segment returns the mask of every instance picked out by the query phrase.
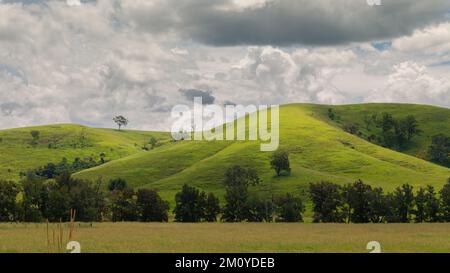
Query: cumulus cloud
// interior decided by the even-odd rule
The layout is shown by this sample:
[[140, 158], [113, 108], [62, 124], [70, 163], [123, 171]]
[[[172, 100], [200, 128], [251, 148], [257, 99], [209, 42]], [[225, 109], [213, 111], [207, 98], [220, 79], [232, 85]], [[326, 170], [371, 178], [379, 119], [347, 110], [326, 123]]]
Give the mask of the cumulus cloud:
[[[402, 101], [432, 103], [449, 107], [448, 78], [438, 76], [426, 65], [446, 56], [448, 22], [416, 29], [441, 19], [436, 7], [446, 7], [442, 2], [412, 1], [409, 9], [403, 10], [403, 0], [392, 3], [386, 0], [382, 9], [392, 8], [376, 20], [369, 13], [381, 13], [365, 5], [359, 10], [355, 1], [344, 1], [339, 5], [325, 1], [293, 1], [291, 11], [284, 0], [219, 1], [201, 0], [115, 0], [83, 0], [71, 7], [66, 1], [17, 0], [0, 3], [0, 128], [67, 122], [104, 127], [113, 126], [111, 116], [122, 114], [130, 120], [129, 128], [160, 130], [170, 130], [170, 111], [173, 106], [201, 95], [205, 104], [270, 104], [300, 102], [331, 103], [350, 103], [368, 101]], [[412, 32], [406, 36], [397, 38], [381, 50], [370, 41], [379, 37], [392, 37]], [[370, 42], [322, 46], [296, 46], [297, 43], [312, 44], [333, 44], [368, 39]], [[357, 16], [365, 17], [370, 23], [354, 23]], [[324, 21], [314, 21], [309, 14], [320, 15]], [[249, 48], [238, 44], [252, 44]], [[423, 54], [428, 47], [431, 53]]]
[[425, 103], [450, 107], [450, 76], [438, 78], [429, 74], [426, 67], [413, 62], [404, 62], [394, 66], [394, 70], [392, 74], [389, 75], [386, 85], [381, 89], [376, 89], [366, 100], [371, 102], [375, 101], [382, 102], [394, 102], [417, 103]]
[[442, 24], [430, 26], [423, 29], [418, 29], [411, 35], [399, 38], [394, 40], [392, 46], [396, 49], [400, 51], [409, 52], [418, 52], [432, 54], [446, 53], [450, 52], [450, 21]]

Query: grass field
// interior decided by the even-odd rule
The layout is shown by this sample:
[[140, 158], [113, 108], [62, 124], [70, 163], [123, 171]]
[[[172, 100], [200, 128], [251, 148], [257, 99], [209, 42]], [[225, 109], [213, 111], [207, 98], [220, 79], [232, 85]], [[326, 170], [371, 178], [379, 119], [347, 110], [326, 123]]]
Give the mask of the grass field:
[[[367, 253], [366, 246], [369, 241], [380, 241], [382, 252], [450, 252], [450, 224], [317, 224], [245, 223], [238, 223], [234, 224], [218, 223], [184, 224], [178, 223], [94, 223], [92, 228], [90, 225], [76, 226], [73, 238], [81, 244], [81, 252], [146, 252], [150, 253], [161, 252], [165, 253], [182, 252], [208, 253], [221, 252], [354, 252]], [[46, 224], [0, 224], [0, 252], [48, 252], [46, 244]], [[66, 231], [64, 238], [68, 237]]]

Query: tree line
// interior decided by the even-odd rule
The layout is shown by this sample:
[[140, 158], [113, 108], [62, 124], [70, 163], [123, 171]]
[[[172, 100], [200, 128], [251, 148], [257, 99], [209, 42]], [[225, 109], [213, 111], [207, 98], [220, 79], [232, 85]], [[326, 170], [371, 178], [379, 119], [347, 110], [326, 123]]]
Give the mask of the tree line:
[[440, 191], [436, 191], [434, 187], [429, 185], [424, 188], [419, 188], [415, 193], [411, 185], [405, 184], [397, 188], [392, 192], [385, 194], [382, 188], [374, 188], [360, 180], [354, 183], [343, 186], [328, 182], [323, 182], [310, 184], [310, 190], [311, 200], [313, 204], [313, 221], [325, 223], [331, 222], [338, 223], [383, 223], [436, 222], [450, 222], [450, 178]]
[[[165, 222], [169, 221], [170, 206], [168, 202], [162, 199], [156, 190], [142, 188], [137, 190], [130, 187], [124, 179], [114, 179], [109, 181], [106, 191], [102, 189], [102, 180], [91, 182], [73, 178], [67, 172], [51, 180], [46, 180], [36, 176], [30, 176], [23, 180], [21, 184], [0, 180], [0, 221], [6, 222], [11, 221], [41, 222], [47, 219], [51, 221], [69, 221], [69, 210], [75, 210], [77, 221], [87, 222], [98, 221], [120, 221]], [[388, 193], [384, 193], [381, 188], [374, 188], [360, 180], [343, 186], [328, 182], [310, 183], [309, 190], [313, 213], [313, 223], [370, 223], [450, 222], [450, 179], [438, 192], [431, 185], [414, 191], [412, 186], [405, 184]], [[220, 220], [226, 222], [302, 222], [305, 209], [302, 198], [289, 193], [270, 197], [260, 195], [250, 189], [261, 182], [254, 169], [234, 166], [226, 170], [224, 180], [225, 193], [224, 198], [225, 204], [221, 206], [219, 198], [212, 193], [207, 193], [189, 185], [184, 185], [175, 196], [174, 220], [178, 222], [212, 222]]]
[[[50, 180], [30, 172], [20, 183], [8, 181], [0, 181], [0, 221], [4, 222], [21, 221], [27, 222], [60, 221], [69, 221], [69, 211], [76, 210], [76, 220], [82, 222], [105, 221], [120, 221], [167, 222], [169, 218], [169, 202], [162, 199], [156, 190], [143, 188], [137, 189], [130, 188], [124, 179], [112, 179], [108, 183], [106, 192], [103, 188], [101, 179], [94, 182], [73, 178], [70, 173], [66, 172]], [[226, 205], [221, 208], [219, 198], [212, 193], [207, 193], [189, 185], [184, 185], [175, 196], [174, 220], [178, 222], [213, 222], [219, 220], [229, 222], [252, 221], [272, 221], [276, 212], [276, 221], [301, 221], [304, 208], [300, 199], [288, 194], [277, 197], [270, 201], [249, 193], [248, 187], [258, 184], [260, 180], [254, 170], [235, 166], [228, 169], [225, 176], [226, 195], [225, 195]]]

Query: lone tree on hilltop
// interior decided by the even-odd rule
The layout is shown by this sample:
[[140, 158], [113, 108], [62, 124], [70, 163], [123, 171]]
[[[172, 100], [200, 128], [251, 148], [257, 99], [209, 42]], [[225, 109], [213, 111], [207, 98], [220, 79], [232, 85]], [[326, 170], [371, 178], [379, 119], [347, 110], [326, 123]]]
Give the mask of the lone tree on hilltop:
[[127, 125], [129, 121], [124, 116], [120, 115], [119, 116], [115, 116], [113, 119], [113, 120], [118, 126], [119, 132], [121, 128], [123, 125], [124, 127], [127, 126]]

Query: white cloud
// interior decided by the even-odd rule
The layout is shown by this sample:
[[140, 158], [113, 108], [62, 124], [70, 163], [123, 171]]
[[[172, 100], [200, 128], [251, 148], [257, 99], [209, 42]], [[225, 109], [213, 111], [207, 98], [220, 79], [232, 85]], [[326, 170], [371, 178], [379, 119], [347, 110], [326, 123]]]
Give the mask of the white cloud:
[[450, 22], [446, 22], [441, 24], [428, 27], [421, 29], [416, 30], [412, 35], [395, 39], [392, 44], [394, 49], [401, 51], [412, 52], [418, 52], [435, 53], [450, 52]]
[[[369, 43], [358, 43], [345, 46], [311, 47], [242, 46], [216, 47], [200, 44], [194, 39], [181, 39], [179, 31], [187, 31], [177, 25], [187, 18], [181, 18], [178, 9], [173, 9], [174, 2], [163, 0], [145, 0], [121, 1], [98, 0], [94, 1], [81, 1], [77, 7], [69, 7], [66, 1], [47, 1], [45, 5], [14, 3], [0, 4], [0, 128], [64, 122], [73, 122], [96, 126], [112, 126], [111, 116], [121, 114], [130, 118], [129, 128], [163, 130], [170, 129], [169, 119], [171, 107], [178, 103], [186, 103], [186, 98], [180, 90], [207, 90], [219, 105], [228, 102], [251, 104], [265, 104], [299, 102], [334, 103], [349, 103], [365, 101], [409, 101], [438, 104], [449, 107], [448, 78], [435, 76], [434, 70], [425, 69], [423, 64], [436, 61], [436, 57], [416, 56], [424, 48], [433, 48], [434, 55], [443, 56], [448, 45], [445, 39], [449, 23], [417, 31], [413, 35], [394, 41], [392, 48], [380, 51]], [[261, 9], [274, 3], [257, 0], [246, 2], [239, 12]], [[408, 62], [397, 67], [392, 64]], [[222, 0], [227, 6], [229, 0]], [[412, 45], [422, 45], [416, 49]]]
[[383, 88], [374, 90], [372, 95], [366, 98], [366, 101], [389, 102], [422, 103], [438, 105], [449, 107], [450, 105], [450, 76], [438, 78], [430, 75], [426, 67], [413, 62], [404, 62], [394, 66], [394, 72], [388, 76], [387, 84]]

